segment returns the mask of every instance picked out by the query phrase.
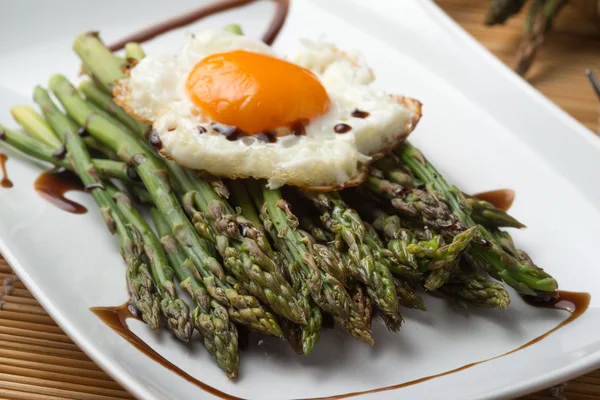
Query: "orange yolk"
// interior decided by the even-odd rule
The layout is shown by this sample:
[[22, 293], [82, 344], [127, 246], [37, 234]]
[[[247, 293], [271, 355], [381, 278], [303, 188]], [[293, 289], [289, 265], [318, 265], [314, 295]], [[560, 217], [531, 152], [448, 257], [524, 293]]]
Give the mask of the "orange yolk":
[[281, 59], [269, 55], [237, 50], [229, 52], [211, 55], [196, 64], [187, 78], [186, 89], [193, 102], [217, 122], [236, 127], [248, 134], [263, 132], [282, 127], [288, 127], [297, 121], [316, 117], [325, 113], [329, 108], [330, 103], [326, 90], [311, 71]]

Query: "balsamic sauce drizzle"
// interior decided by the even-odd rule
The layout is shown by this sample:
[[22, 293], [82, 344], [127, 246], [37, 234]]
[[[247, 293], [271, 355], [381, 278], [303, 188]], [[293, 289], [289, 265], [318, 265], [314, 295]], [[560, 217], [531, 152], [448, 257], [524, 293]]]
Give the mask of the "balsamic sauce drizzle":
[[84, 191], [81, 181], [72, 171], [64, 170], [50, 170], [44, 172], [35, 180], [34, 187], [37, 193], [43, 198], [55, 206], [65, 211], [76, 214], [84, 214], [88, 210], [82, 205], [66, 198], [65, 193], [72, 191]]
[[9, 179], [6, 167], [6, 163], [9, 157], [4, 154], [0, 153], [0, 169], [2, 172], [2, 178], [0, 181], [0, 186], [4, 188], [10, 188], [14, 186], [12, 181]]

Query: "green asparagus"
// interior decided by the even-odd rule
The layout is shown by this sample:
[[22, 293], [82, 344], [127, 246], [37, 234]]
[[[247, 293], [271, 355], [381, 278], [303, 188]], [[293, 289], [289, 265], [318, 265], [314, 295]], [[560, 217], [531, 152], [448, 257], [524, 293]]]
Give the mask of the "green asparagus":
[[162, 244], [178, 279], [181, 287], [188, 293], [197, 305], [191, 316], [195, 327], [203, 336], [203, 341], [205, 346], [219, 366], [231, 379], [236, 378], [239, 370], [238, 333], [235, 326], [229, 319], [226, 309], [212, 298], [205, 287], [198, 278], [194, 267], [189, 260], [185, 258], [180, 246], [171, 234], [168, 224], [158, 210], [152, 206], [150, 213]]
[[[162, 161], [149, 151], [147, 147], [100, 115], [94, 113], [71, 84], [63, 76], [55, 75], [50, 79], [49, 86], [70, 116], [93, 136], [116, 152], [123, 161], [134, 166], [138, 174], [151, 195], [154, 203], [165, 216], [172, 230], [173, 236], [178, 240], [187, 256], [193, 263], [200, 273], [211, 296], [225, 306], [232, 306], [238, 312], [229, 316], [233, 319], [240, 318], [236, 321], [266, 331], [280, 337], [281, 331], [276, 321], [269, 311], [264, 310], [256, 298], [246, 295], [240, 295], [234, 286], [237, 282], [226, 278], [221, 266], [211, 254], [207, 242], [199, 237], [185, 215], [171, 187], [168, 174]], [[84, 63], [93, 70], [89, 59], [83, 59]], [[96, 60], [95, 54], [90, 60]]]

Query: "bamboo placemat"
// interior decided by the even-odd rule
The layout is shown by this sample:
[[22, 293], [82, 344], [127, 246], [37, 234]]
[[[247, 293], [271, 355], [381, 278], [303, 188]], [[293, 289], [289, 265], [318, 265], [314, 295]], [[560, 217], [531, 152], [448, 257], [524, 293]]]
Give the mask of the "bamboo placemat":
[[[86, 356], [57, 326], [14, 274], [7, 263], [0, 256], [0, 307], [0, 399], [31, 400], [51, 400], [68, 399], [87, 400], [134, 399], [124, 390]], [[554, 33], [550, 34], [533, 67], [528, 76], [531, 82], [547, 96], [572, 115], [597, 133], [599, 129], [599, 105], [584, 74], [585, 67], [600, 71], [600, 34], [592, 22], [573, 22], [576, 18], [575, 10], [567, 9], [556, 23]], [[437, 0], [443, 8], [496, 55], [509, 65], [513, 64], [515, 50], [521, 34], [522, 18], [515, 19], [503, 26], [490, 29], [483, 26], [482, 19], [489, 1], [473, 0]], [[569, 382], [565, 385], [527, 396], [522, 400], [549, 400], [553, 399], [584, 400], [600, 400], [600, 370]]]

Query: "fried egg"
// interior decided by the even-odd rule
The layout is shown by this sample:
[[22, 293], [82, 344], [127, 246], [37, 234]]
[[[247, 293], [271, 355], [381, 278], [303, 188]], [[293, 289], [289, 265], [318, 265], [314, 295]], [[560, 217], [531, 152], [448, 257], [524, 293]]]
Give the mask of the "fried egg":
[[182, 48], [176, 56], [148, 55], [132, 69], [129, 77], [119, 82], [114, 92], [115, 100], [139, 120], [152, 124], [153, 134], [161, 140], [161, 153], [183, 166], [208, 172], [217, 176], [233, 178], [266, 178], [270, 187], [277, 187], [285, 184], [323, 190], [331, 190], [360, 183], [364, 178], [366, 167], [406, 138], [421, 116], [421, 106], [418, 101], [389, 94], [371, 85], [374, 76], [361, 55], [339, 51], [333, 44], [322, 41], [303, 41], [298, 51], [287, 59], [276, 56], [271, 47], [257, 40], [225, 31], [214, 30], [187, 34]]

